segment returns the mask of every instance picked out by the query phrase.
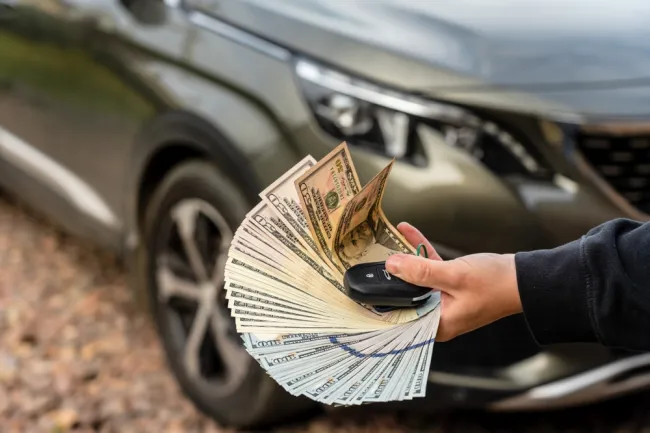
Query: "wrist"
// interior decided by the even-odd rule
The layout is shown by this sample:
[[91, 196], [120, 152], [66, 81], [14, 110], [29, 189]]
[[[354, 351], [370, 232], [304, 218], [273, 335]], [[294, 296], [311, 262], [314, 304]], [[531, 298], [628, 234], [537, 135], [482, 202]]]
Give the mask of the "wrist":
[[513, 254], [503, 254], [502, 259], [505, 272], [504, 271], [503, 285], [502, 289], [504, 292], [504, 304], [506, 316], [517, 314], [522, 312], [523, 310], [522, 304], [518, 288], [515, 255]]

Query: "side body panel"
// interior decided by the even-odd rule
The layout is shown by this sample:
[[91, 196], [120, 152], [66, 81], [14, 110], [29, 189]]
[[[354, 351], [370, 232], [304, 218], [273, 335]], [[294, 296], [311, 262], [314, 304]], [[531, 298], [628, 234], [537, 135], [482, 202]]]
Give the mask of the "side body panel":
[[[189, 21], [186, 14], [170, 8], [163, 22], [147, 25], [138, 22], [116, 0], [104, 0], [96, 2], [71, 1], [66, 8], [42, 3], [31, 6], [17, 6], [5, 12], [0, 33], [0, 93], [0, 184], [73, 233], [87, 237], [120, 253], [129, 239], [137, 241], [138, 190], [145, 170], [156, 153], [171, 145], [192, 147], [232, 174], [252, 201], [260, 185], [260, 174], [269, 182], [291, 165], [296, 156], [288, 144], [287, 135], [278, 130], [275, 121], [258, 101], [217, 74], [209, 74], [191, 65], [197, 26]], [[204, 44], [202, 57], [217, 60], [219, 56], [212, 55]], [[219, 36], [209, 41], [219, 53]], [[251, 65], [242, 65], [243, 69], [256, 69]]]
[[4, 11], [0, 37], [0, 125], [3, 136], [0, 142], [0, 156], [4, 165], [0, 179], [5, 186], [73, 232], [95, 237], [103, 243], [116, 247], [122, 227], [120, 203], [130, 139], [140, 122], [154, 114], [154, 107], [127, 83], [116, 63], [100, 45], [93, 22], [85, 19], [72, 19], [54, 5], [44, 2], [35, 7], [20, 6]]

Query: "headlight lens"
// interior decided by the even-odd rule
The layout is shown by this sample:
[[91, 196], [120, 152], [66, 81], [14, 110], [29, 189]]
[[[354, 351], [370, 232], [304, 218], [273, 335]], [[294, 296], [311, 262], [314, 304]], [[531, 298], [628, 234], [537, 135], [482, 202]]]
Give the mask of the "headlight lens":
[[501, 174], [514, 173], [530, 175], [535, 177], [546, 176], [548, 172], [538, 156], [507, 131], [496, 123], [479, 117], [470, 111], [460, 107], [386, 89], [327, 68], [307, 60], [301, 59], [296, 62], [296, 72], [301, 82], [307, 100], [321, 128], [334, 137], [354, 145], [378, 151], [389, 157], [404, 160], [417, 165], [427, 164], [415, 131], [418, 124], [424, 123], [438, 130], [450, 146], [461, 148]]

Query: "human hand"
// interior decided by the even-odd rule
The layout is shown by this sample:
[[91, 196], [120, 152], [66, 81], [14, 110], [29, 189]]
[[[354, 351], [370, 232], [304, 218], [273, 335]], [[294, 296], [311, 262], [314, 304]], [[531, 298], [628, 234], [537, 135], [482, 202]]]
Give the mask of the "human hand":
[[427, 239], [414, 227], [407, 223], [401, 223], [396, 227], [412, 245], [425, 244], [429, 258], [405, 254], [397, 254], [387, 258], [386, 267], [388, 272], [408, 282], [441, 291], [441, 317], [436, 340], [443, 342], [491, 323], [504, 317], [521, 312], [522, 308], [518, 290], [514, 255], [510, 254], [505, 255], [484, 253], [468, 255], [453, 260], [443, 261]]

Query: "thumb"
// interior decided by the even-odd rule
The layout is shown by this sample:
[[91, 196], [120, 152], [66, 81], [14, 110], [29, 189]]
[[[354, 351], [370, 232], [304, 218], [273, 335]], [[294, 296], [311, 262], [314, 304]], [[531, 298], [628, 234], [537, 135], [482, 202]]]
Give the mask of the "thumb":
[[405, 254], [396, 254], [389, 257], [386, 261], [386, 270], [390, 273], [410, 283], [421, 286], [435, 288], [441, 290], [445, 290], [450, 276], [450, 262], [427, 259], [423, 257]]

